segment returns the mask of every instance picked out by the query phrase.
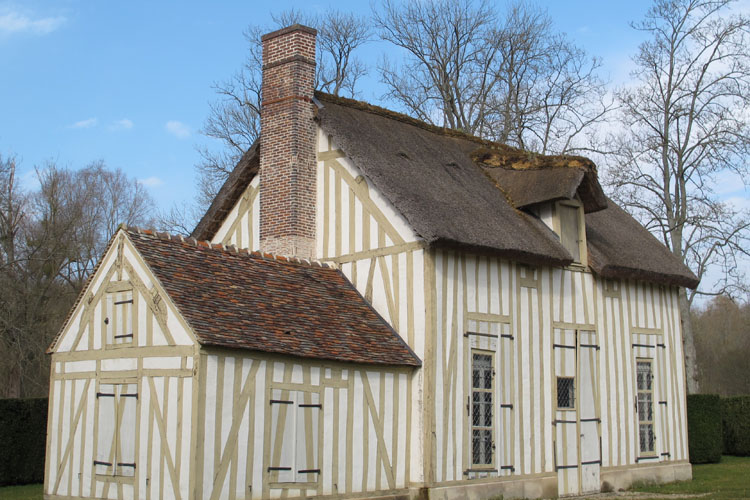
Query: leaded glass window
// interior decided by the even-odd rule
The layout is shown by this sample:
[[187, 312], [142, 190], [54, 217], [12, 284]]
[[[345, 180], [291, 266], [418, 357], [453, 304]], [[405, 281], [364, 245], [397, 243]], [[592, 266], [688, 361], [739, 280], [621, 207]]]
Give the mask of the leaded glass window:
[[488, 466], [493, 464], [494, 443], [493, 434], [493, 398], [494, 380], [493, 357], [489, 354], [484, 354], [473, 352], [472, 357], [472, 409], [471, 413], [472, 419], [472, 461], [473, 465]]
[[562, 408], [571, 409], [575, 408], [575, 379], [572, 377], [557, 377], [557, 404], [558, 408]]
[[637, 360], [637, 409], [639, 425], [639, 448], [642, 453], [651, 453], [655, 452], [654, 419], [653, 384], [653, 365], [651, 360]]

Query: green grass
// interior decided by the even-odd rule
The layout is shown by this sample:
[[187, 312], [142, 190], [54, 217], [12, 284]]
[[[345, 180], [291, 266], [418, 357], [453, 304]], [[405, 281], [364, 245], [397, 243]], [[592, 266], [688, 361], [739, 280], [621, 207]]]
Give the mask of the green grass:
[[[701, 500], [750, 499], [750, 457], [743, 457], [723, 456], [720, 464], [693, 465], [693, 481], [678, 482], [664, 485], [640, 486], [634, 487], [633, 491], [645, 492], [657, 495], [662, 494], [666, 495], [679, 494], [689, 495], [710, 493], [709, 495], [700, 497]], [[40, 500], [43, 495], [43, 486], [38, 484], [20, 486], [0, 487], [0, 500]]]
[[723, 456], [721, 462], [717, 464], [693, 465], [693, 481], [676, 482], [664, 485], [640, 486], [632, 488], [636, 491], [658, 494], [698, 494], [711, 493], [701, 499], [745, 499], [750, 498], [750, 457], [743, 457]]
[[0, 487], [0, 500], [38, 500], [43, 498], [43, 484], [32, 484], [30, 485]]

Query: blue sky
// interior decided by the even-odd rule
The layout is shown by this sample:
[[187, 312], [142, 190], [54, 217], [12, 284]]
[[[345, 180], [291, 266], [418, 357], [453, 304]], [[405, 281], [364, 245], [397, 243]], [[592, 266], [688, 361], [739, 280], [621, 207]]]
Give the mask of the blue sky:
[[[250, 24], [271, 25], [269, 2], [208, 2], [82, 1], [72, 0], [8, 2], [0, 0], [0, 155], [16, 154], [28, 182], [32, 182], [34, 169], [49, 160], [78, 169], [99, 158], [143, 181], [162, 207], [195, 197], [194, 165], [198, 160], [195, 145], [209, 143], [199, 132], [215, 94], [210, 86], [240, 69], [247, 47], [242, 32]], [[647, 2], [557, 2], [549, 0], [539, 4], [549, 10], [559, 29], [566, 32], [593, 54], [603, 57], [614, 80], [627, 76], [624, 64], [638, 43], [638, 35], [626, 25], [628, 20], [640, 18], [647, 8]], [[308, 3], [277, 1], [272, 3], [274, 12], [294, 7], [321, 11], [330, 6], [369, 14], [369, 2], [330, 2]], [[375, 102], [381, 93], [375, 73], [363, 84], [361, 98]], [[360, 56], [374, 63], [385, 46], [374, 43]]]
[[[33, 185], [34, 169], [49, 160], [73, 168], [81, 168], [91, 161], [102, 159], [111, 167], [118, 167], [146, 184], [161, 208], [195, 197], [196, 145], [212, 145], [198, 132], [215, 97], [211, 84], [229, 77], [242, 66], [247, 47], [242, 32], [250, 24], [271, 25], [271, 7], [275, 13], [293, 7], [319, 12], [331, 7], [369, 14], [370, 2], [296, 2], [281, 0], [271, 3], [243, 1], [219, 2], [94, 1], [72, 0], [11, 2], [0, 0], [0, 155], [16, 154], [27, 183]], [[630, 66], [629, 57], [636, 49], [641, 35], [627, 24], [642, 17], [650, 2], [638, 0], [622, 2], [539, 0], [538, 5], [548, 10], [558, 30], [565, 32], [591, 54], [603, 58], [605, 75], [615, 82], [626, 82]], [[360, 98], [375, 102], [382, 93], [374, 71], [361, 87]], [[359, 56], [374, 65], [387, 45], [372, 42]], [[745, 191], [726, 194], [746, 202]]]

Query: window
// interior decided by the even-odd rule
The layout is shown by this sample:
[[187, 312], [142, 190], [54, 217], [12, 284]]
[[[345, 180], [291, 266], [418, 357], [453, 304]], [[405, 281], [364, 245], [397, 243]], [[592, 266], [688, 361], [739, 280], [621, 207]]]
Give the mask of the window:
[[94, 461], [95, 473], [101, 475], [131, 477], [135, 475], [136, 464], [135, 457], [137, 398], [137, 384], [133, 383], [127, 384], [101, 383], [96, 396], [98, 405], [97, 422], [96, 457]]
[[579, 204], [558, 203], [557, 208], [560, 228], [559, 233], [560, 240], [565, 249], [571, 254], [575, 263], [579, 264], [583, 263], [582, 254], [582, 236], [580, 220], [581, 216], [580, 214], [581, 208]]
[[637, 409], [639, 425], [639, 443], [641, 453], [648, 454], [654, 453], [655, 447], [653, 404], [653, 365], [651, 360], [639, 359], [637, 362]]
[[472, 413], [471, 417], [472, 449], [472, 464], [479, 466], [490, 466], [494, 463], [493, 458], [494, 453], [493, 418], [493, 402], [494, 382], [493, 355], [473, 352], [472, 357]]
[[133, 290], [127, 290], [109, 294], [107, 300], [107, 308], [105, 320], [106, 341], [107, 345], [112, 345], [131, 344], [134, 338], [133, 331]]
[[268, 468], [271, 482], [288, 483], [317, 483], [320, 473], [318, 458], [318, 435], [321, 422], [321, 413], [320, 394], [316, 392], [292, 391], [273, 389], [270, 403], [272, 424], [271, 447], [271, 460]]
[[575, 409], [575, 379], [572, 377], [557, 377], [557, 407], [563, 409]]

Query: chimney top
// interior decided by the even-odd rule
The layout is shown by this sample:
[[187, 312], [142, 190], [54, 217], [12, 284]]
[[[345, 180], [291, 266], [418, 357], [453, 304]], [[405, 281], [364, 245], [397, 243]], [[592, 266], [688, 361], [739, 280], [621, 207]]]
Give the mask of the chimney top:
[[300, 24], [294, 24], [266, 34], [261, 36], [261, 41], [264, 42], [273, 38], [297, 31], [305, 32], [314, 36], [317, 34], [317, 30], [313, 28]]

